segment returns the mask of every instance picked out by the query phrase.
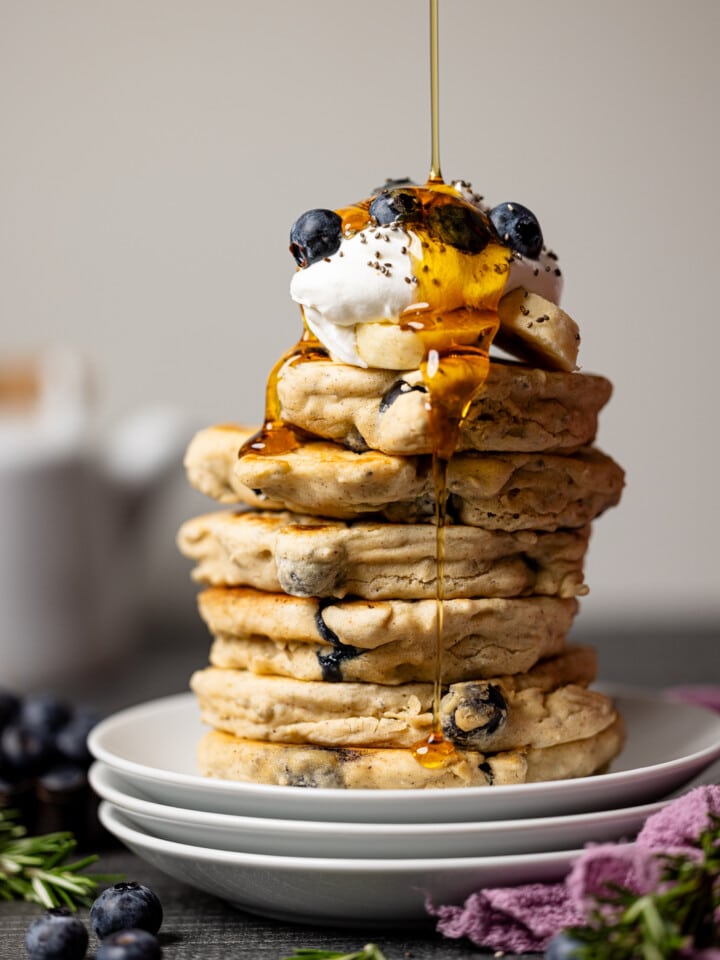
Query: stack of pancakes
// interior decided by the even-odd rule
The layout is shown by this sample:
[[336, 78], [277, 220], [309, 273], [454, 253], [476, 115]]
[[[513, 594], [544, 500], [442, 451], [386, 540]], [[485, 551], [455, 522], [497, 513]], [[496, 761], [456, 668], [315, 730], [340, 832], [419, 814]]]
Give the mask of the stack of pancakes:
[[[237, 454], [253, 431], [232, 425], [210, 427], [192, 439], [185, 462], [191, 484], [228, 508], [187, 521], [179, 533], [180, 550], [195, 562], [194, 578], [206, 587], [199, 596], [200, 612], [214, 638], [208, 668], [197, 671], [190, 681], [210, 730], [200, 745], [200, 766], [205, 775], [262, 783], [347, 788], [418, 788], [510, 784], [588, 775], [603, 768], [622, 748], [622, 722], [609, 698], [588, 688], [597, 674], [594, 650], [565, 643], [584, 586], [583, 565], [592, 519], [618, 501], [624, 480], [620, 466], [593, 446], [599, 412], [610, 396], [610, 384], [603, 377], [496, 360], [463, 425], [458, 450], [448, 463], [440, 707], [433, 713], [437, 634], [435, 497], [426, 389], [419, 370], [365, 369], [322, 357], [295, 355], [278, 371], [277, 396], [282, 421], [297, 428], [302, 442], [285, 452]], [[431, 734], [438, 718], [453, 751], [438, 767], [419, 764], [411, 748]]]

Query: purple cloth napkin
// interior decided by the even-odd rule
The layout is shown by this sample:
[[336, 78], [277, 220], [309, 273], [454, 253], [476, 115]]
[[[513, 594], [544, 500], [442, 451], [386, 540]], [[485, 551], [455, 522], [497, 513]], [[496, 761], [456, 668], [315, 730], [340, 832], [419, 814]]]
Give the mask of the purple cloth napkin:
[[[605, 885], [609, 882], [619, 883], [640, 894], [656, 887], [659, 876], [658, 854], [681, 850], [689, 854], [694, 848], [693, 842], [708, 824], [710, 813], [720, 814], [720, 785], [697, 787], [648, 818], [634, 843], [589, 845], [574, 863], [568, 876], [563, 883], [537, 884], [480, 890], [469, 897], [462, 906], [436, 906], [428, 901], [425, 906], [431, 915], [438, 918], [437, 930], [449, 938], [467, 937], [474, 943], [487, 949], [520, 953], [543, 951], [551, 937], [564, 927], [585, 924], [586, 910], [597, 894], [607, 892]], [[720, 960], [713, 955], [719, 951], [706, 951], [701, 955], [708, 960]]]

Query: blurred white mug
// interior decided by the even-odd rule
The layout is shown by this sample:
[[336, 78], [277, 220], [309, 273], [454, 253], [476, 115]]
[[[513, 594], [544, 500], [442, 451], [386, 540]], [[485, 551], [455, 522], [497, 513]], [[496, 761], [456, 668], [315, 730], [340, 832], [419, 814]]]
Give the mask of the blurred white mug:
[[138, 593], [138, 529], [145, 517], [145, 509], [179, 463], [186, 438], [177, 414], [167, 410], [146, 410], [119, 427], [102, 445], [93, 444], [89, 366], [71, 350], [51, 350], [40, 356], [31, 368], [0, 371], [0, 686], [18, 691], [49, 687], [60, 678], [88, 670], [128, 649], [133, 644]]

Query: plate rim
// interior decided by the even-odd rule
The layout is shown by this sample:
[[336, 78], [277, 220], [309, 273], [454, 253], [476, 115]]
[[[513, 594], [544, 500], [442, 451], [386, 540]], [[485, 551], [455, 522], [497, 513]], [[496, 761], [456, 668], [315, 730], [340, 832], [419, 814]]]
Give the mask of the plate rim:
[[[102, 738], [117, 725], [141, 715], [196, 702], [195, 695], [189, 690], [123, 708], [100, 721], [88, 735], [88, 746], [92, 756], [114, 770], [158, 783], [208, 790], [214, 793], [288, 798], [296, 794], [297, 787], [203, 777], [199, 774], [177, 773], [118, 757], [101, 744]], [[633, 768], [588, 776], [530, 783], [497, 785], [492, 788], [493, 797], [525, 795], [541, 792], [554, 793], [567, 788], [568, 782], [576, 786], [590, 785], [594, 788], [612, 785], [631, 775], [647, 775], [667, 769], [680, 762], [689, 764], [707, 758], [709, 762], [720, 755], [720, 715], [702, 706], [674, 701], [662, 695], [662, 691], [607, 684], [601, 687], [615, 697], [655, 703], [662, 700], [671, 709], [693, 712], [715, 721], [718, 727], [718, 739], [715, 743], [681, 757]], [[373, 805], [389, 801], [413, 798], [413, 802], [422, 802], [422, 797], [434, 797], [440, 792], [421, 788], [369, 790], [354, 788], [342, 789], [318, 787], [311, 790], [318, 803], [335, 799], [340, 795]], [[449, 800], [487, 792], [485, 787], [452, 787], [441, 790], [442, 795]], [[207, 729], [201, 722], [198, 709], [198, 730]]]
[[[109, 802], [113, 807], [143, 816], [194, 826], [208, 826], [232, 828], [247, 827], [314, 834], [324, 834], [330, 832], [350, 832], [358, 837], [367, 836], [388, 835], [408, 837], [422, 836], [430, 826], [440, 836], [464, 835], [470, 831], [480, 834], [491, 834], [502, 830], [522, 833], [542, 829], [552, 829], [573, 821], [579, 828], [629, 816], [636, 816], [644, 819], [662, 809], [671, 801], [667, 798], [643, 804], [569, 814], [500, 820], [468, 820], [433, 822], [349, 821], [292, 819], [279, 817], [267, 817], [199, 810], [132, 796], [114, 785], [100, 784], [103, 793], [98, 788], [98, 782], [106, 769], [112, 775], [115, 771], [100, 761], [94, 761], [88, 775], [91, 786], [104, 802]], [[113, 799], [112, 795], [121, 797], [122, 801]]]
[[278, 855], [223, 850], [205, 846], [196, 846], [155, 836], [124, 823], [122, 810], [104, 799], [99, 806], [98, 815], [103, 826], [124, 843], [128, 842], [121, 833], [137, 837], [139, 841], [157, 852], [163, 852], [176, 856], [182, 854], [192, 859], [238, 866], [242, 865], [271, 868], [281, 868], [289, 872], [297, 872], [327, 869], [342, 873], [379, 872], [401, 873], [411, 871], [448, 871], [505, 865], [547, 863], [560, 863], [584, 853], [584, 848], [523, 854], [438, 858], [338, 858]]

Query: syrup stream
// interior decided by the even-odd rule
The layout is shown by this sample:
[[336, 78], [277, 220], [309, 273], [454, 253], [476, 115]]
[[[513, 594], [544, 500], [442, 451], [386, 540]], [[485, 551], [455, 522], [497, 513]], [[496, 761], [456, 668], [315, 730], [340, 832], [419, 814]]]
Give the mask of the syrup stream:
[[[439, 455], [436, 442], [438, 438], [434, 436], [432, 463], [435, 499], [436, 549], [436, 618], [434, 674], [432, 708], [432, 732], [426, 739], [415, 744], [411, 750], [416, 761], [426, 768], [439, 768], [454, 754], [454, 747], [444, 739], [440, 713], [442, 690], [445, 543], [445, 528], [447, 520], [447, 497], [448, 459]], [[429, 0], [430, 24], [430, 78], [431, 100], [431, 165], [428, 183], [444, 183], [440, 166], [439, 111], [439, 0]], [[428, 406], [428, 414], [433, 419], [432, 398]]]
[[[422, 366], [423, 379], [428, 391], [427, 409], [432, 445], [432, 471], [435, 499], [436, 555], [436, 605], [435, 646], [431, 733], [411, 748], [414, 758], [425, 768], [438, 769], [451, 760], [455, 752], [454, 744], [443, 737], [441, 711], [443, 671], [443, 635], [446, 528], [448, 523], [448, 477], [450, 460], [457, 447], [461, 428], [472, 402], [484, 386], [489, 368], [489, 348], [497, 328], [497, 314], [492, 311], [476, 314], [477, 339], [473, 345], [456, 345], [439, 353], [429, 345], [433, 327], [443, 322], [443, 317], [430, 313], [413, 315], [415, 324], [427, 333], [427, 354]], [[328, 353], [305, 325], [303, 336], [273, 367], [267, 385], [265, 421], [262, 428], [244, 444], [238, 454], [274, 455], [289, 452], [310, 437], [306, 432], [283, 421], [278, 394], [278, 379], [286, 365], [327, 359]], [[430, 0], [431, 146], [431, 168], [426, 187], [415, 189], [429, 209], [448, 202], [453, 191], [445, 186], [440, 169], [439, 146], [439, 119], [438, 0]], [[342, 216], [344, 236], [350, 236], [367, 225], [369, 200], [336, 211]]]
[[439, 15], [438, 10], [439, 0], [430, 0], [430, 55], [431, 77], [431, 168], [429, 178], [430, 182], [443, 182], [440, 166], [439, 108], [439, 46], [438, 42], [439, 24]]

